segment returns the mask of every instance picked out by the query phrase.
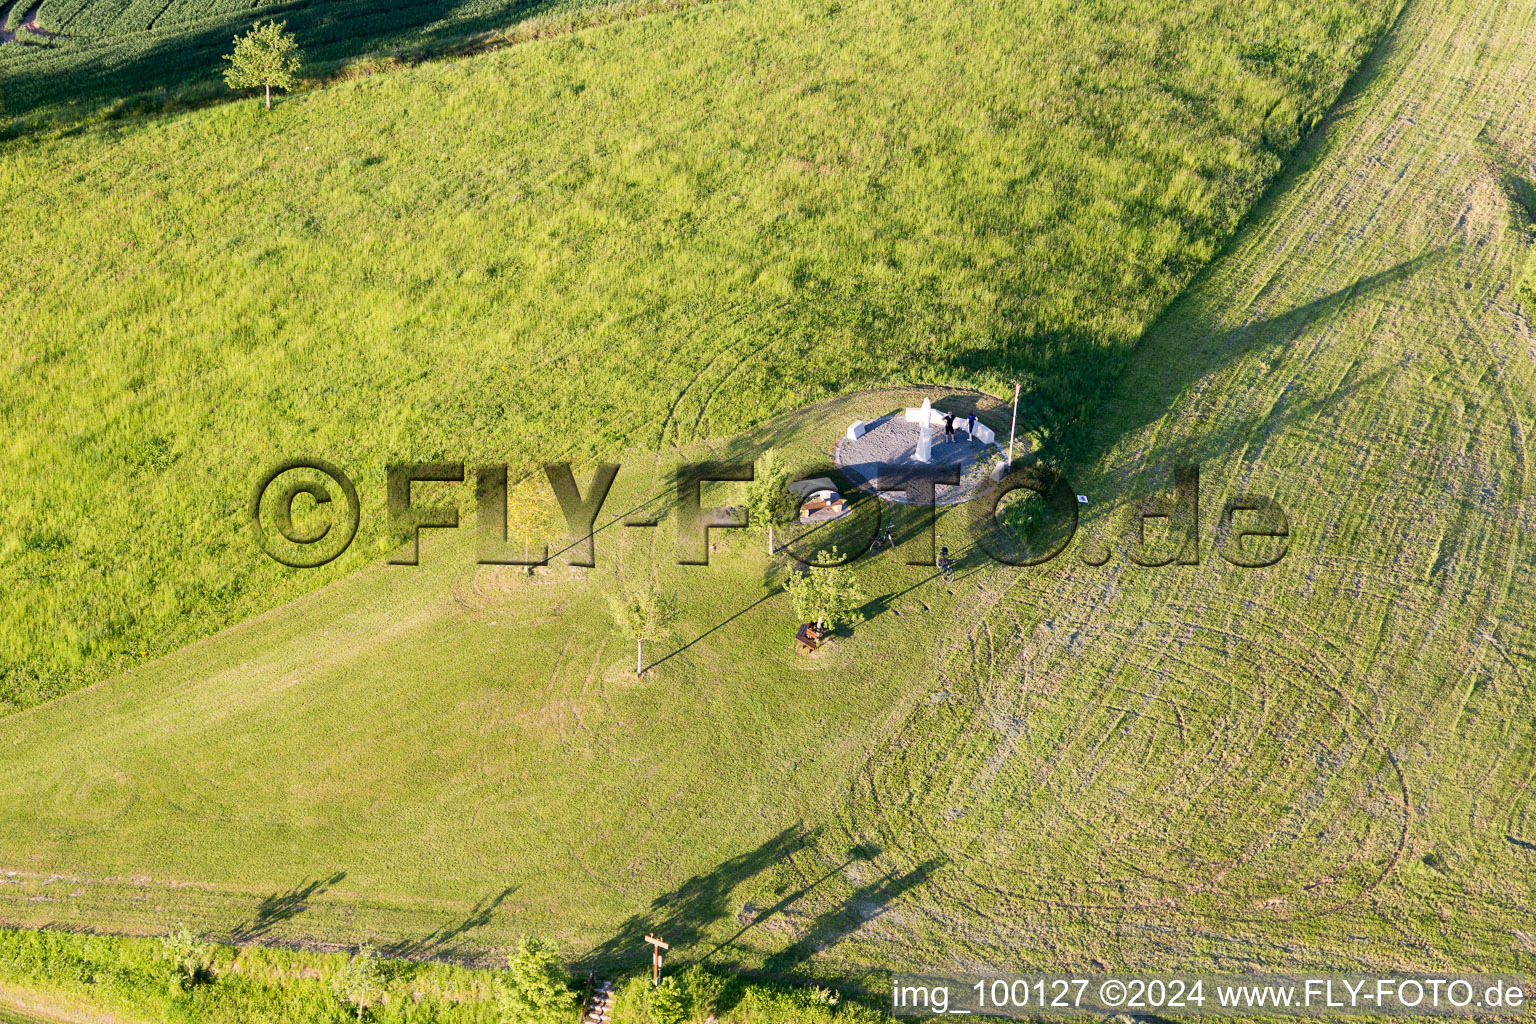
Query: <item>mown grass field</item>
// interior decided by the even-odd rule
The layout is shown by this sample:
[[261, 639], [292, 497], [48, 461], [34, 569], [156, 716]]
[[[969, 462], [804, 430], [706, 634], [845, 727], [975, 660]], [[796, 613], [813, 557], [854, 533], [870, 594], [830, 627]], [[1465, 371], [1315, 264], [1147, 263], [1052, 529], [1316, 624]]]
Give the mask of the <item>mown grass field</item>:
[[[362, 567], [382, 553], [383, 465], [407, 457], [531, 463], [544, 457], [599, 458], [729, 434], [821, 398], [880, 383], [951, 382], [1003, 392], [1026, 385], [1025, 424], [1048, 442], [1071, 436], [1146, 324], [1214, 252], [1279, 165], [1286, 145], [1332, 98], [1385, 6], [1276, 3], [1237, 15], [1221, 4], [1019, 8], [960, 0], [923, 7], [887, 0], [820, 6], [783, 1], [705, 7], [304, 93], [268, 116], [253, 102], [85, 128], [61, 138], [13, 143], [0, 160], [0, 196], [24, 213], [0, 243], [11, 285], [2, 301], [18, 341], [5, 352], [3, 415], [16, 484], [0, 495], [5, 520], [22, 525], [0, 541], [0, 701], [22, 707], [167, 651]], [[342, 464], [365, 488], [364, 533], [327, 571], [297, 575], [255, 555], [243, 519], [249, 489], [272, 463], [302, 453]]]
[[[1036, 13], [1037, 35], [1007, 35], [1003, 9], [958, 3], [921, 9], [871, 0], [834, 8], [734, 3], [306, 95], [263, 120], [247, 105], [99, 130], [6, 153], [9, 188], [49, 182], [12, 259], [16, 280], [43, 283], [25, 245], [71, 254], [30, 297], [5, 409], [23, 485], [8, 508], [67, 524], [6, 551], [8, 676], [17, 706], [132, 664], [132, 671], [1, 720], [0, 846], [9, 858], [0, 915], [15, 922], [155, 931], [179, 921], [245, 941], [380, 939], [405, 953], [475, 955], [528, 931], [560, 939], [581, 967], [632, 962], [658, 930], [687, 958], [781, 974], [853, 978], [880, 968], [1531, 970], [1536, 807], [1532, 793], [1532, 349], [1516, 287], [1529, 257], [1535, 10], [1482, 0], [1410, 0], [1345, 97], [1209, 268], [1281, 156], [1265, 139], [1277, 97], [1242, 99], [1260, 75], [1250, 7], [1223, 59], [1155, 59], [1161, 47], [1212, 47], [1224, 18], [1214, 10]], [[1043, 569], [997, 569], [968, 551], [952, 588], [888, 555], [856, 571], [873, 616], [814, 661], [788, 650], [789, 614], [758, 535], [726, 534], [707, 569], [673, 565], [668, 528], [604, 530], [597, 571], [475, 569], [468, 535], [428, 538], [419, 568], [382, 566], [381, 479], [388, 458], [605, 457], [655, 471], [692, 452], [727, 457], [774, 443], [809, 458], [855, 419], [915, 396], [859, 389], [918, 381], [1002, 391], [1013, 374], [1027, 381], [1029, 422], [1091, 500], [1072, 548]], [[263, 459], [301, 447], [340, 461], [366, 486], [363, 539], [337, 566], [296, 580], [252, 558], [239, 512]], [[1145, 569], [1124, 559], [1123, 515], [1185, 460], [1201, 463], [1203, 562]], [[642, 681], [604, 618], [603, 593], [649, 575], [684, 598], [680, 633]], [[1212, 553], [1217, 511], [1241, 491], [1273, 495], [1291, 516], [1291, 554], [1272, 570], [1236, 570]], [[610, 504], [624, 510], [658, 485], [637, 471]], [[90, 198], [127, 166], [111, 207]], [[215, 157], [261, 151], [256, 172]]]
[[1098, 498], [1083, 539], [1112, 535], [1116, 511], [1179, 461], [1198, 461], [1208, 531], [1224, 495], [1246, 490], [1275, 495], [1292, 517], [1291, 555], [1272, 571], [1238, 571], [1217, 558], [1175, 571], [1061, 560], [1046, 571], [991, 582], [984, 610], [949, 629], [938, 665], [947, 700], [919, 708], [865, 764], [841, 813], [845, 835], [882, 845], [886, 872], [945, 857], [950, 865], [844, 953], [849, 961], [1256, 967], [1355, 965], [1375, 970], [1476, 969], [1530, 972], [1536, 948], [1528, 922], [1536, 877], [1533, 706], [1532, 375], [1531, 315], [1514, 290], [1532, 243], [1533, 223], [1525, 203], [1536, 127], [1528, 46], [1536, 16], [1530, 6], [1413, 1], [1356, 86], [1232, 246], [1150, 332], [1100, 412], [1095, 451], [1075, 472], [1077, 486]]
[[[975, 584], [939, 587], [932, 568], [904, 565], [905, 552], [887, 553], [857, 572], [872, 618], [812, 660], [793, 652], [794, 612], [778, 589], [789, 560], [768, 558], [759, 533], [717, 532], [710, 566], [675, 565], [672, 518], [653, 530], [615, 523], [670, 485], [653, 451], [627, 457], [599, 527], [596, 569], [553, 566], [531, 577], [515, 566], [476, 566], [471, 534], [426, 537], [419, 567], [373, 565], [316, 593], [96, 687], [0, 721], [13, 781], [0, 796], [0, 840], [14, 874], [0, 894], [26, 900], [47, 920], [90, 926], [104, 910], [120, 928], [160, 930], [168, 917], [241, 940], [325, 936], [327, 941], [357, 941], [371, 934], [403, 954], [476, 953], [486, 940], [532, 930], [601, 965], [633, 954], [640, 937], [621, 924], [660, 891], [680, 887], [697, 914], [735, 914], [728, 891], [763, 871], [787, 882], [796, 852], [810, 845], [801, 823], [831, 820], [843, 786], [929, 669], [918, 638]], [[847, 424], [914, 403], [917, 391], [872, 394], [820, 404], [729, 444], [687, 445], [676, 458], [746, 457], [770, 443], [800, 464], [819, 463]], [[605, 594], [650, 576], [683, 600], [684, 617], [670, 641], [651, 645], [646, 677], [634, 678], [635, 645], [609, 625]], [[710, 503], [741, 500], [722, 483], [706, 488]], [[20, 903], [5, 902], [5, 915], [39, 920]], [[916, 526], [892, 520], [899, 539]]]

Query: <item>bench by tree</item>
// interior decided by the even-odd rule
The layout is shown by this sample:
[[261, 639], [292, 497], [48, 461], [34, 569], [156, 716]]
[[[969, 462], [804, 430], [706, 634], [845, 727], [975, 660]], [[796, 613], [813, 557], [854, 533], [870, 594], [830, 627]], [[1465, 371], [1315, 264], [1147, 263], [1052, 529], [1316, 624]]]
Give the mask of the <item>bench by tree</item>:
[[824, 642], [824, 632], [813, 623], [805, 623], [800, 626], [796, 635], [797, 649], [805, 653], [814, 653]]
[[[863, 616], [859, 610], [865, 601], [865, 596], [853, 583], [846, 568], [834, 567], [826, 568], [808, 567], [800, 571], [792, 571], [784, 586], [793, 599], [797, 619], [813, 621], [818, 630], [835, 628], [838, 624], [862, 621]], [[840, 560], [838, 550], [834, 546], [828, 554], [834, 564]]]

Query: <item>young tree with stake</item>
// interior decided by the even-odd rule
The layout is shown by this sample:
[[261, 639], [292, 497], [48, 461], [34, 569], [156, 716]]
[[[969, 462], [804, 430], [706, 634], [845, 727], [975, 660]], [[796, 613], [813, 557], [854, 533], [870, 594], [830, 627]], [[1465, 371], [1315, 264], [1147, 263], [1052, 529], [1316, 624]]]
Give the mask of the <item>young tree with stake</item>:
[[224, 73], [226, 84], [233, 89], [260, 87], [265, 88], [265, 106], [270, 111], [272, 88], [290, 90], [295, 83], [301, 59], [301, 54], [295, 37], [284, 30], [286, 22], [269, 21], [252, 27], [244, 37], [235, 36], [233, 53], [223, 58], [231, 63]]
[[611, 613], [616, 626], [625, 636], [635, 639], [637, 644], [637, 676], [642, 675], [644, 670], [643, 645], [644, 641], [661, 639], [670, 633], [672, 625], [680, 615], [680, 606], [671, 594], [658, 592], [653, 582], [647, 588], [609, 596]]
[[750, 522], [767, 526], [768, 554], [774, 553], [774, 526], [792, 521], [797, 506], [794, 495], [789, 492], [790, 474], [776, 451], [770, 448], [756, 463], [753, 480], [749, 485], [747, 503]]
[[381, 994], [385, 980], [382, 967], [372, 946], [365, 943], [332, 979], [333, 992], [345, 1003], [356, 1005], [357, 1020], [361, 1024], [365, 1007]]

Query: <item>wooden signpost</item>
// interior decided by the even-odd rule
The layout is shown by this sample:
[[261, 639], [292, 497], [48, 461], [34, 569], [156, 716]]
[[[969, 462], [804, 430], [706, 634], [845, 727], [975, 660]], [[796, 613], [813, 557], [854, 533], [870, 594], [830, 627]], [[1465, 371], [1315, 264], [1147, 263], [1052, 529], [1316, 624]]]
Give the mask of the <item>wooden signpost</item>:
[[662, 951], [669, 949], [669, 945], [658, 936], [648, 934], [644, 940], [653, 946], [653, 986], [659, 985], [659, 976], [662, 963]]

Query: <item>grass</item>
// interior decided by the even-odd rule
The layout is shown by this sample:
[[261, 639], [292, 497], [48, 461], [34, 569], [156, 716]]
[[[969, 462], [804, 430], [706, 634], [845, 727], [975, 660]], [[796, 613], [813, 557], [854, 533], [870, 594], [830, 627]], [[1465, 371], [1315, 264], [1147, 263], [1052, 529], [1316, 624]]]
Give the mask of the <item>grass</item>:
[[[292, 951], [198, 943], [196, 977], [189, 985], [157, 941], [58, 933], [0, 930], [0, 1020], [8, 1024], [134, 1024], [150, 1021], [197, 1021], [206, 1024], [261, 1024], [302, 1021], [306, 1024], [347, 1024], [360, 1018], [340, 997], [332, 984], [351, 958], [351, 951]], [[677, 1024], [701, 1024], [707, 1018], [730, 1024], [879, 1024], [891, 1017], [833, 991], [793, 987], [743, 979], [695, 969], [668, 973], [668, 984], [679, 991]], [[380, 986], [361, 1018], [377, 1024], [489, 1024], [510, 1019], [502, 1003], [503, 986], [515, 983], [512, 972], [381, 958], [374, 961]], [[648, 971], [622, 980], [612, 1014], [617, 1024], [653, 1024], [651, 979]], [[573, 996], [570, 1018], [577, 1015]]]
[[1528, 306], [1510, 288], [1527, 254], [1528, 221], [1500, 183], [1502, 167], [1536, 142], [1528, 43], [1534, 20], [1499, 3], [1411, 2], [1390, 39], [1234, 244], [1150, 332], [1102, 408], [1094, 445], [1073, 476], [1095, 502], [1077, 544], [1115, 543], [1122, 513], [1182, 461], [1199, 461], [1207, 532], [1227, 495], [1246, 490], [1274, 495], [1291, 514], [1292, 552], [1274, 571], [1237, 571], [1209, 552], [1198, 568], [1146, 571], [1117, 558], [1098, 568], [1071, 557], [991, 589], [976, 620], [955, 627], [942, 642], [937, 675], [950, 700], [918, 708], [867, 762], [850, 791], [840, 834], [895, 850], [879, 866], [895, 873], [940, 856], [954, 866], [917, 891], [869, 942], [848, 942], [837, 959], [860, 965], [942, 962], [1169, 968], [1201, 962], [1238, 970], [1346, 964], [1372, 970], [1532, 968], [1528, 915], [1532, 883], [1533, 666], [1530, 429], [1536, 421]]
[[[880, 968], [1530, 970], [1535, 837], [1530, 429], [1536, 418], [1528, 312], [1515, 296], [1529, 236], [1502, 173], [1536, 144], [1532, 13], [1488, 0], [1411, 0], [1351, 88], [1212, 264], [1246, 204], [1208, 221], [1123, 208], [1101, 129], [1145, 147], [1140, 181], [1172, 184], [1184, 155], [1219, 137], [1223, 104], [1147, 106], [1160, 69], [1177, 77], [1198, 62], [1152, 62], [1114, 89], [1115, 55], [1058, 64], [1076, 7], [1020, 43], [990, 7], [729, 5], [305, 96], [268, 121], [233, 107], [38, 144], [7, 156], [13, 182], [49, 182], [76, 203], [30, 210], [31, 243], [75, 256], [52, 289], [14, 252], [11, 294], [33, 297], [6, 407], [27, 510], [50, 501], [62, 526], [7, 555], [9, 665], [30, 686], [64, 688], [131, 661], [123, 638], [161, 633], [169, 647], [325, 581], [331, 584], [106, 682], [1, 720], [0, 844], [12, 861], [2, 914], [15, 922], [155, 932], [179, 920], [245, 942], [374, 938], [412, 955], [483, 955], [525, 930], [559, 937], [581, 967], [632, 965], [657, 930], [687, 959], [778, 975], [869, 980]], [[1062, 456], [1089, 505], [1073, 547], [1040, 570], [995, 569], [967, 551], [954, 588], [887, 555], [856, 571], [873, 616], [813, 662], [788, 651], [789, 616], [758, 536], [726, 535], [706, 570], [673, 566], [669, 528], [605, 530], [596, 571], [474, 569], [467, 536], [431, 538], [418, 569], [382, 567], [379, 525], [345, 561], [297, 582], [254, 560], [234, 531], [260, 443], [332, 453], [373, 485], [364, 512], [377, 525], [383, 461], [408, 446], [420, 457], [640, 453], [612, 508], [652, 495], [669, 458], [707, 451], [725, 459], [775, 443], [806, 461], [845, 425], [918, 392], [857, 394], [877, 382], [967, 382], [995, 392], [1015, 372], [1027, 379], [1032, 424], [1080, 432]], [[1203, 563], [1145, 570], [1124, 558], [1124, 515], [1189, 460], [1201, 463]], [[601, 610], [614, 585], [651, 574], [684, 600], [683, 626], [663, 660], [638, 680]], [[1222, 501], [1243, 491], [1273, 495], [1291, 516], [1291, 554], [1270, 571], [1233, 569], [1210, 550]], [[246, 177], [194, 159], [141, 170], [152, 139], [195, 154], [261, 136], [268, 157]], [[108, 594], [124, 609], [117, 630], [45, 643], [39, 625]], [[1277, 156], [1253, 107], [1243, 187], [1207, 197], [1256, 196]], [[351, 116], [395, 131], [374, 153], [321, 130], [355, 91]], [[150, 498], [91, 475], [133, 444]], [[149, 579], [177, 580], [165, 618], [143, 626], [132, 605]], [[1182, 271], [1158, 260], [1146, 218], [1190, 233]], [[1282, 56], [1247, 35], [1229, 51], [1234, 76]], [[543, 121], [497, 119], [497, 97], [538, 93]], [[169, 502], [206, 477], [225, 507], [191, 514]], [[151, 202], [97, 204], [109, 166]], [[170, 185], [195, 176], [230, 193], [217, 208]], [[714, 65], [747, 69], [705, 96], [687, 86]], [[494, 170], [465, 139], [505, 131]], [[1000, 67], [1037, 70], [1037, 92], [1004, 87]], [[150, 526], [132, 543], [96, 525], [114, 516]], [[622, 81], [595, 75], [619, 44], [631, 55]], [[627, 127], [575, 144], [577, 117]], [[986, 130], [988, 104], [1038, 115]], [[629, 94], [644, 123], [601, 112]], [[60, 429], [28, 431], [47, 397]], [[1211, 46], [1212, 33], [1174, 32], [1170, 45]], [[1103, 85], [1061, 90], [1069, 69]], [[1040, 220], [1039, 196], [1073, 197]], [[429, 162], [411, 140], [448, 140]]]
[[22, 16], [32, 10], [32, 0], [19, 0], [10, 6], [9, 27], [16, 39], [0, 47], [0, 91], [14, 133], [149, 110], [183, 108], [229, 97], [221, 76], [234, 39], [258, 20], [282, 20], [298, 38], [304, 53], [302, 76], [311, 83], [334, 77], [360, 77], [423, 57], [552, 34], [642, 14], [654, 8], [677, 9], [688, 3], [606, 2], [599, 0], [481, 0], [404, 4], [389, 0], [282, 0], [256, 4], [226, 0], [155, 0], [125, 3], [102, 0], [48, 0], [38, 8], [37, 23], [47, 36], [21, 28]]
[[[769, 563], [757, 533], [717, 532], [709, 567], [675, 565], [671, 518], [652, 531], [610, 523], [658, 491], [655, 456], [643, 452], [618, 476], [598, 538], [596, 569], [557, 566], [531, 577], [518, 567], [475, 566], [470, 536], [428, 537], [419, 567], [373, 565], [303, 599], [69, 698], [0, 720], [13, 781], [0, 796], [0, 847], [9, 851], [4, 916], [13, 921], [95, 927], [104, 909], [117, 928], [155, 932], [183, 919], [200, 931], [243, 941], [374, 939], [399, 954], [472, 956], [525, 930], [550, 936], [598, 967], [626, 963], [643, 944], [621, 924], [662, 890], [690, 891], [696, 915], [736, 913], [727, 895], [781, 856], [809, 845], [800, 823], [829, 819], [841, 789], [923, 670], [921, 660], [897, 670], [917, 628], [945, 615], [962, 592], [935, 585], [931, 568], [904, 566], [905, 552], [887, 553], [858, 573], [873, 618], [812, 660], [793, 653], [790, 601], [777, 591], [787, 559]], [[713, 450], [731, 458], [773, 443], [799, 466], [822, 457], [847, 423], [913, 401], [916, 391], [834, 400]], [[682, 602], [682, 622], [669, 642], [648, 645], [646, 676], [634, 677], [634, 644], [610, 626], [605, 593], [651, 574]], [[116, 734], [110, 765], [88, 753], [100, 728]], [[708, 485], [705, 501], [732, 501], [729, 485]], [[699, 458], [711, 450], [699, 444], [677, 454]]]
[[[3, 415], [16, 482], [0, 499], [7, 520], [24, 525], [0, 542], [0, 702], [20, 708], [141, 662], [354, 571], [383, 553], [383, 465], [399, 458], [590, 459], [732, 433], [820, 398], [879, 383], [952, 382], [1003, 392], [1023, 380], [1026, 424], [1049, 443], [1073, 435], [1145, 326], [1222, 243], [1280, 164], [1288, 141], [1323, 110], [1385, 13], [1383, 5], [1265, 3], [1236, 15], [1224, 4], [1060, 5], [1031, 10], [963, 0], [921, 6], [886, 0], [817, 6], [778, 0], [706, 7], [304, 93], [267, 116], [255, 102], [86, 127], [71, 135], [12, 143], [0, 158], [0, 196], [25, 213], [0, 244], [12, 285], [3, 302], [18, 339], [4, 357]], [[301, 453], [340, 462], [362, 486], [366, 513], [359, 543], [326, 571], [298, 575], [254, 555], [243, 523], [248, 491], [271, 463]]]

